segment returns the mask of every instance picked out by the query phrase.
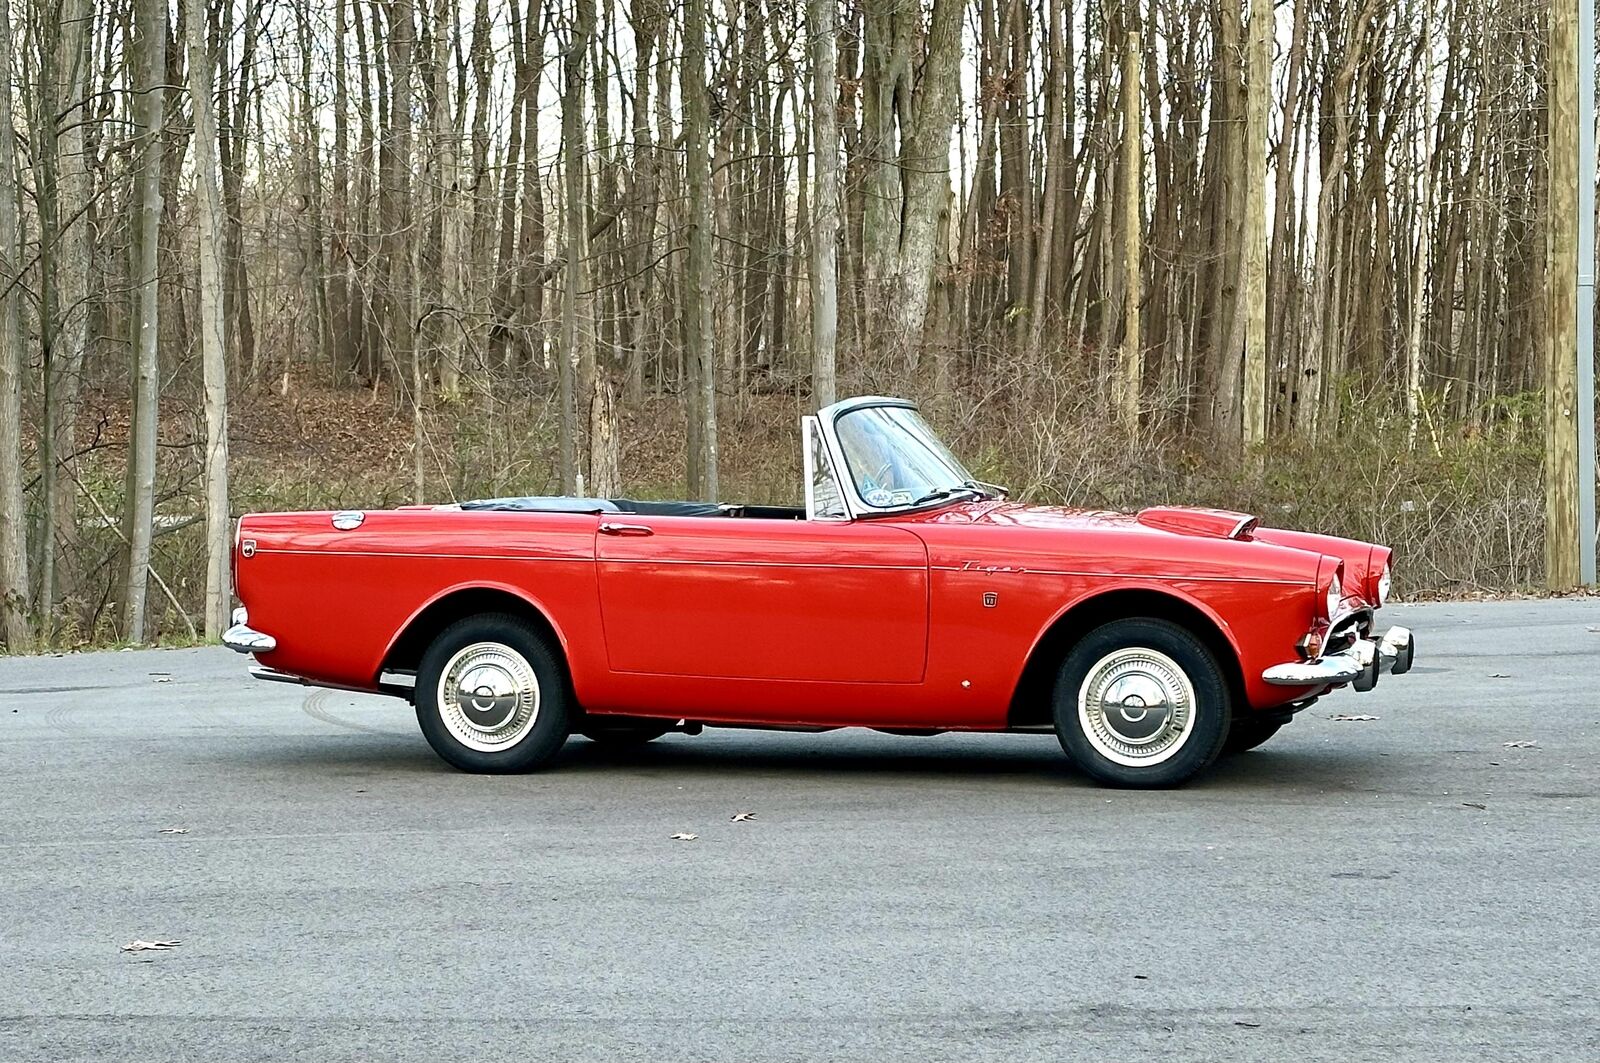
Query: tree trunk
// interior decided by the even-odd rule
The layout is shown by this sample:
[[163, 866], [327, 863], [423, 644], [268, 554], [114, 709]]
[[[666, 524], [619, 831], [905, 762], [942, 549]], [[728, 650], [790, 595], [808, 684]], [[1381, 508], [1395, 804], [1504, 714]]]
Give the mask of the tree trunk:
[[1143, 371], [1143, 349], [1139, 315], [1142, 296], [1142, 216], [1141, 195], [1144, 183], [1142, 118], [1143, 114], [1140, 72], [1140, 33], [1131, 30], [1127, 35], [1123, 59], [1122, 203], [1121, 207], [1123, 263], [1123, 332], [1118, 364], [1117, 416], [1125, 432], [1137, 439]]
[[[563, 375], [561, 443], [562, 482], [565, 492], [576, 493], [579, 472], [589, 473], [589, 451], [583, 438], [593, 413], [593, 355], [584, 351], [593, 341], [592, 301], [587, 293], [588, 239], [588, 190], [585, 160], [586, 137], [584, 120], [587, 85], [585, 70], [595, 19], [593, 0], [579, 0], [576, 24], [563, 61], [562, 135], [564, 207], [566, 218], [565, 280], [562, 296], [562, 342], [560, 371]], [[578, 423], [577, 411], [583, 411], [584, 425]]]
[[123, 613], [127, 641], [137, 644], [146, 641], [146, 596], [152, 544], [158, 410], [160, 315], [159, 249], [162, 209], [162, 176], [167, 30], [167, 0], [139, 0], [135, 7], [140, 91], [134, 105], [138, 153], [136, 241], [132, 263], [137, 325], [134, 337], [132, 409], [124, 525], [128, 551]]
[[1249, 452], [1265, 442], [1267, 421], [1267, 307], [1266, 158], [1271, 86], [1270, 50], [1274, 23], [1272, 0], [1251, 0], [1248, 30], [1248, 66], [1245, 135], [1243, 139], [1244, 165], [1244, 216], [1239, 311], [1244, 323], [1243, 375], [1241, 422], [1243, 447]]
[[12, 41], [10, 0], [0, 0], [0, 287], [0, 398], [0, 631], [10, 652], [21, 652], [31, 645], [25, 511], [22, 482], [23, 469], [21, 384], [23, 364], [19, 306], [21, 294], [21, 233], [19, 222], [15, 141], [12, 102]]
[[198, 201], [199, 327], [207, 436], [203, 462], [207, 555], [204, 604], [204, 626], [207, 639], [218, 639], [227, 625], [231, 598], [229, 558], [231, 532], [228, 496], [228, 441], [227, 374], [222, 306], [221, 248], [223, 213], [217, 177], [217, 130], [213, 107], [213, 58], [207, 46], [207, 0], [187, 0], [186, 28], [190, 93], [193, 104], [194, 178]]
[[1302, 436], [1315, 441], [1320, 434], [1330, 346], [1335, 324], [1336, 246], [1335, 197], [1344, 178], [1349, 144], [1352, 100], [1350, 87], [1363, 56], [1363, 38], [1377, 6], [1377, 0], [1362, 0], [1360, 7], [1351, 6], [1345, 29], [1346, 52], [1331, 82], [1331, 149], [1323, 155], [1325, 164], [1319, 173], [1313, 280], [1309, 309], [1309, 331], [1301, 372], [1299, 400], [1295, 410], [1295, 427]]
[[709, 124], [705, 34], [708, 20], [706, 0], [687, 0], [683, 23], [684, 53], [681, 71], [688, 202], [688, 271], [686, 279], [685, 336], [686, 370], [689, 375], [685, 391], [691, 426], [688, 460], [689, 487], [693, 498], [714, 501], [718, 494], [718, 468], [716, 406], [717, 363], [714, 330], [712, 231], [714, 215], [710, 192], [711, 179], [708, 137]]
[[820, 409], [837, 401], [836, 356], [838, 301], [838, 243], [840, 224], [840, 203], [836, 66], [837, 0], [807, 0], [807, 23], [812, 65], [812, 134], [815, 156], [814, 217], [811, 238], [811, 277], [812, 405]]
[[87, 0], [65, 0], [59, 24], [49, 29], [40, 46], [44, 95], [36, 125], [39, 141], [36, 170], [40, 235], [40, 334], [44, 384], [44, 427], [40, 439], [40, 473], [44, 505], [39, 557], [39, 614], [46, 633], [51, 628], [58, 600], [77, 594], [78, 559], [76, 516], [76, 421], [82, 370], [89, 340], [90, 247], [92, 238], [90, 157], [86, 153], [87, 88], [91, 64], [90, 38], [93, 22]]
[[1408, 430], [1408, 445], [1414, 447], [1421, 413], [1423, 316], [1427, 302], [1425, 288], [1430, 257], [1433, 203], [1434, 113], [1432, 90], [1432, 38], [1433, 16], [1431, 2], [1423, 10], [1423, 72], [1421, 99], [1421, 122], [1416, 134], [1423, 143], [1420, 177], [1421, 193], [1418, 198], [1413, 229], [1417, 237], [1409, 281], [1408, 323], [1405, 356], [1406, 406]]
[[419, 504], [425, 500], [425, 435], [422, 415], [425, 389], [422, 355], [415, 336], [416, 306], [415, 256], [417, 240], [412, 202], [412, 62], [416, 44], [414, 11], [411, 0], [390, 0], [388, 35], [386, 45], [389, 86], [388, 127], [382, 140], [379, 214], [383, 233], [380, 246], [381, 292], [385, 311], [380, 317], [383, 340], [397, 377], [408, 369], [410, 376], [409, 398], [413, 427], [413, 501]]

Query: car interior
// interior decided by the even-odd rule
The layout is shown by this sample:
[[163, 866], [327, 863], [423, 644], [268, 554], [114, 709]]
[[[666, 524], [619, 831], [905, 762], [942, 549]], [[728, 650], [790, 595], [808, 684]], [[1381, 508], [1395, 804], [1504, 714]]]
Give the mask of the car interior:
[[547, 496], [527, 496], [477, 500], [460, 503], [462, 511], [600, 514], [626, 514], [643, 516], [708, 517], [791, 520], [804, 520], [804, 508], [689, 501], [664, 501]]

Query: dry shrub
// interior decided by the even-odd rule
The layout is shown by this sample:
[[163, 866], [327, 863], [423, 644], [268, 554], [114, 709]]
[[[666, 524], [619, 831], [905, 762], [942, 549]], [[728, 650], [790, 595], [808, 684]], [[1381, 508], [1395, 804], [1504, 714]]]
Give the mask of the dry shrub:
[[[935, 394], [925, 372], [897, 381], [885, 366], [850, 374], [841, 386], [853, 393], [888, 391], [916, 398], [978, 477], [1009, 485], [1019, 499], [1085, 508], [1130, 509], [1159, 503], [1211, 506], [1258, 514], [1267, 524], [1327, 532], [1389, 544], [1397, 550], [1397, 592], [1412, 597], [1528, 589], [1542, 580], [1542, 499], [1538, 396], [1517, 396], [1483, 412], [1477, 428], [1427, 431], [1410, 447], [1404, 421], [1379, 405], [1348, 401], [1339, 427], [1317, 446], [1280, 438], [1255, 460], [1225, 457], [1174, 430], [1176, 401], [1169, 397], [1150, 403], [1141, 440], [1131, 444], [1109, 419], [1095, 379], [1048, 357], [1028, 364], [996, 359], [1006, 372], [971, 373], [949, 394]], [[232, 476], [234, 512], [388, 507], [412, 501], [412, 430], [404, 399], [385, 390], [358, 393], [303, 385], [292, 394], [258, 393], [235, 398]], [[456, 404], [434, 403], [426, 417], [429, 500], [558, 492], [555, 406], [546, 392], [523, 384], [491, 387]], [[791, 385], [726, 399], [720, 407], [721, 497], [757, 503], [797, 504], [801, 501], [798, 419], [810, 409], [801, 389]], [[123, 561], [119, 534], [82, 504], [75, 591], [51, 623], [57, 646], [114, 642]], [[667, 393], [621, 409], [625, 492], [646, 499], [684, 496], [684, 419], [681, 401]], [[157, 534], [153, 562], [189, 616], [199, 615], [204, 567], [202, 527], [197, 523]], [[160, 515], [178, 520], [198, 512], [197, 449], [179, 444], [163, 451]], [[111, 515], [121, 511], [123, 448], [110, 445], [79, 462], [85, 486]], [[187, 639], [185, 620], [157, 588], [151, 587], [151, 629], [163, 640]]]

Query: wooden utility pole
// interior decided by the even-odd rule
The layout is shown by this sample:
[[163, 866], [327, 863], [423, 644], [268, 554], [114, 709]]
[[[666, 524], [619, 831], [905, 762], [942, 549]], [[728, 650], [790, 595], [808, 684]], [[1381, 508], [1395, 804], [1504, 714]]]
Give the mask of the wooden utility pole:
[[214, 59], [207, 46], [208, 0], [186, 0], [186, 30], [190, 92], [193, 110], [195, 175], [198, 204], [199, 326], [207, 440], [203, 460], [207, 556], [204, 607], [204, 627], [207, 638], [219, 638], [227, 623], [231, 601], [229, 563], [231, 528], [228, 497], [227, 365], [224, 348], [223, 288], [221, 270], [223, 212], [217, 176], [217, 130], [212, 96]]
[[1143, 150], [1140, 34], [1136, 30], [1127, 32], [1122, 72], [1123, 134], [1122, 146], [1123, 198], [1122, 206], [1124, 263], [1123, 337], [1118, 362], [1118, 384], [1115, 398], [1119, 420], [1128, 436], [1136, 438], [1139, 430], [1139, 410], [1143, 368], [1143, 352], [1140, 326], [1142, 237]]
[[1577, 296], [1577, 380], [1579, 571], [1582, 584], [1594, 588], [1597, 580], [1596, 459], [1594, 334], [1596, 217], [1595, 204], [1595, 0], [1579, 0], [1576, 39], [1579, 94], [1577, 248], [1576, 278]]
[[812, 369], [813, 407], [820, 408], [836, 402], [836, 352], [838, 297], [838, 240], [840, 228], [840, 202], [836, 66], [836, 38], [838, 18], [838, 0], [808, 0], [807, 17], [812, 65], [812, 128], [815, 157], [814, 221], [811, 239]]
[[1272, 0], [1251, 0], [1248, 30], [1245, 137], [1243, 142], [1245, 186], [1240, 295], [1244, 332], [1241, 442], [1247, 452], [1265, 443], [1267, 419], [1267, 250], [1266, 167], [1269, 108], [1272, 90], [1270, 82], [1270, 43], [1274, 21]]
[[0, 0], [0, 632], [8, 649], [16, 653], [31, 644], [28, 617], [28, 577], [22, 478], [21, 381], [23, 360], [20, 321], [21, 234], [17, 202], [16, 153], [12, 103], [12, 38], [9, 0]]
[[1549, 590], [1568, 591], [1579, 584], [1581, 543], [1577, 484], [1579, 475], [1577, 386], [1579, 119], [1579, 91], [1593, 93], [1595, 87], [1578, 85], [1577, 0], [1562, 0], [1550, 9], [1549, 72], [1549, 188], [1546, 213], [1546, 346], [1545, 359], [1546, 421], [1545, 453], [1546, 577]]

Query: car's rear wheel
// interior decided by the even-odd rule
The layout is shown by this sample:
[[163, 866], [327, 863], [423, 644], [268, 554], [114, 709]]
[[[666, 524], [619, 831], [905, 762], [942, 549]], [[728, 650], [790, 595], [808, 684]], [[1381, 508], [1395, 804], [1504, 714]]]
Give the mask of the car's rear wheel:
[[1267, 719], [1241, 718], [1235, 720], [1225, 744], [1224, 752], [1228, 754], [1242, 753], [1258, 747], [1274, 736], [1282, 727], [1286, 721], [1282, 719]]
[[675, 727], [674, 721], [639, 718], [592, 716], [584, 721], [580, 733], [597, 744], [609, 748], [624, 748], [642, 745], [663, 736]]
[[423, 734], [442, 759], [462, 770], [480, 773], [507, 773], [534, 770], [552, 760], [569, 735], [569, 697], [565, 672], [544, 636], [526, 621], [508, 614], [484, 614], [457, 621], [438, 635], [424, 653], [417, 674], [416, 711]]
[[1154, 788], [1180, 785], [1211, 764], [1221, 752], [1232, 722], [1228, 684], [1214, 655], [1193, 633], [1174, 623], [1152, 618], [1132, 618], [1110, 622], [1084, 636], [1065, 657], [1058, 673], [1053, 706], [1057, 734], [1070, 759], [1094, 778], [1113, 785]]

